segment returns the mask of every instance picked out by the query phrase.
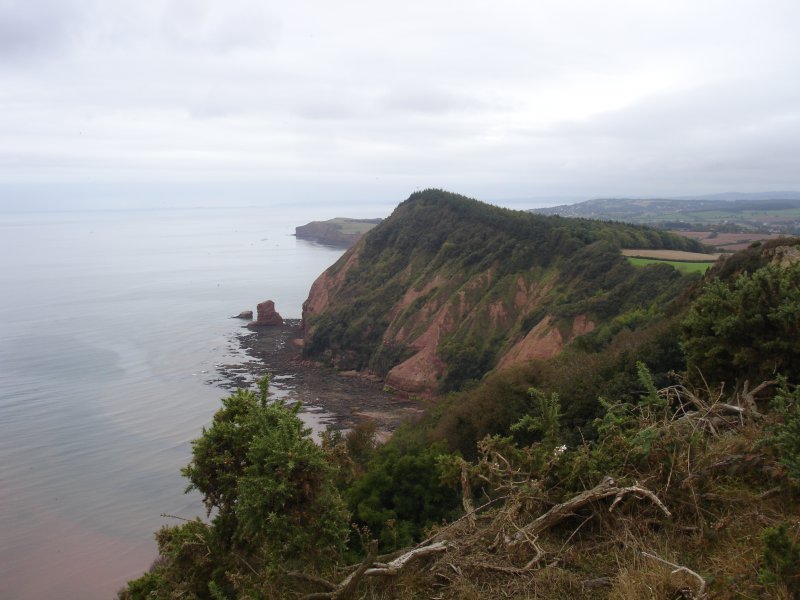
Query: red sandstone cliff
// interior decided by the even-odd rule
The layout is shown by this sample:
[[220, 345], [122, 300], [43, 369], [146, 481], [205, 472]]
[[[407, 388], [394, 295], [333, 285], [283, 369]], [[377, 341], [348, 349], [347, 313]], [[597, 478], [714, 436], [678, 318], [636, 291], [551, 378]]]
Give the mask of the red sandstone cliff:
[[[436, 395], [449, 367], [439, 351], [442, 340], [465, 322], [485, 322], [496, 331], [506, 331], [508, 336], [496, 358], [496, 369], [503, 369], [535, 359], [547, 358], [560, 352], [565, 344], [575, 337], [592, 331], [596, 325], [585, 315], [579, 315], [566, 324], [547, 314], [526, 334], [513, 333], [524, 317], [537, 307], [550, 290], [550, 286], [537, 281], [527, 282], [522, 275], [513, 280], [507, 300], [487, 301], [485, 292], [492, 287], [494, 275], [490, 269], [461, 283], [438, 273], [418, 288], [411, 286], [388, 310], [389, 322], [382, 336], [382, 343], [385, 347], [400, 346], [407, 348], [410, 355], [383, 375], [387, 385], [404, 392], [426, 396]], [[348, 274], [357, 265], [364, 247], [360, 244], [350, 249], [337, 267], [324, 272], [313, 284], [303, 307], [303, 327], [305, 336], [314, 336], [314, 317], [324, 313], [346, 291]]]

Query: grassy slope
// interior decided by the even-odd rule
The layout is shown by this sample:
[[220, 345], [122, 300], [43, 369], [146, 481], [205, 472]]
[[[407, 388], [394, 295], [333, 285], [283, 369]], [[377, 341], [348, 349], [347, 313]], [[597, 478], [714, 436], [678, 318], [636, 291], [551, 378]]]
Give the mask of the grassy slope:
[[629, 257], [628, 259], [631, 264], [638, 267], [642, 267], [654, 264], [667, 264], [680, 271], [687, 274], [691, 274], [696, 273], [701, 274], [708, 270], [713, 264], [713, 262], [700, 262], [672, 261], [647, 258]]

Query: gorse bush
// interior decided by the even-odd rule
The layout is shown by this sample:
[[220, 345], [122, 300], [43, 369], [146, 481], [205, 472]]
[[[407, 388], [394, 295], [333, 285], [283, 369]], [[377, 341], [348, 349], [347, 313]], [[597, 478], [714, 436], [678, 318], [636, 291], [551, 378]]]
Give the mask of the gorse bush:
[[775, 527], [770, 527], [765, 529], [761, 537], [764, 548], [761, 568], [759, 572], [759, 578], [761, 582], [770, 585], [783, 585], [794, 600], [800, 598], [800, 544], [792, 539], [789, 534], [789, 529], [787, 523], [782, 523]]
[[435, 445], [429, 446], [414, 446], [401, 449], [395, 445], [389, 445], [379, 450], [368, 466], [364, 475], [356, 480], [346, 493], [347, 500], [356, 524], [368, 527], [371, 535], [378, 539], [384, 552], [407, 546], [421, 538], [425, 528], [454, 517], [459, 503], [458, 494], [452, 487], [442, 483], [438, 459], [445, 451], [444, 445]]
[[182, 472], [190, 482], [188, 490], [199, 490], [211, 518], [209, 524], [196, 519], [174, 527], [163, 527], [157, 537], [161, 559], [150, 573], [131, 583], [121, 598], [177, 597], [184, 595], [201, 598], [270, 595], [281, 571], [294, 565], [309, 570], [322, 569], [341, 556], [348, 534], [348, 514], [334, 483], [335, 470], [322, 448], [314, 443], [298, 415], [299, 405], [289, 407], [280, 402], [270, 402], [267, 397], [268, 378], [260, 383], [260, 393], [249, 390], [238, 390], [222, 401], [223, 406], [214, 416], [212, 424], [192, 445], [192, 461]]
[[699, 371], [710, 382], [720, 382], [735, 374], [738, 381], [769, 379], [777, 373], [792, 374], [800, 371], [800, 262], [787, 266], [769, 264], [751, 272], [743, 272], [730, 281], [714, 279], [706, 284], [701, 294], [693, 304], [683, 323], [683, 347], [687, 356], [689, 375], [695, 377]]
[[800, 483], [800, 386], [791, 386], [784, 377], [780, 377], [778, 390], [771, 403], [774, 411], [773, 417], [776, 421], [770, 431], [771, 435], [767, 438], [767, 442], [775, 448], [781, 461], [787, 469], [791, 477]]

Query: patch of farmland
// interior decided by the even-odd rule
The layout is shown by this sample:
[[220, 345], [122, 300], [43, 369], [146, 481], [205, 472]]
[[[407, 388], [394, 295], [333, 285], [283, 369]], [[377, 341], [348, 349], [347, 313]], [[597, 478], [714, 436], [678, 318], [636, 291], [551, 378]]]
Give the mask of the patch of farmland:
[[717, 259], [720, 255], [719, 253], [707, 254], [682, 251], [670, 250], [634, 249], [623, 249], [622, 254], [629, 257], [651, 258], [663, 260], [667, 260], [691, 262], [711, 262]]

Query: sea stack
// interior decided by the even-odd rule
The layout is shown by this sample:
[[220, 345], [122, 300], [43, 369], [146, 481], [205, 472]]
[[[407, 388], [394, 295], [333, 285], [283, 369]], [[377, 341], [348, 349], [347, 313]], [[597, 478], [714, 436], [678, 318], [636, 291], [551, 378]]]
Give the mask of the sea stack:
[[253, 311], [249, 310], [246, 310], [241, 312], [233, 318], [243, 319], [248, 320], [252, 320], [253, 316]]
[[246, 326], [253, 328], [258, 327], [283, 325], [283, 320], [280, 314], [275, 311], [274, 301], [270, 300], [267, 300], [257, 305], [257, 320], [252, 322]]

